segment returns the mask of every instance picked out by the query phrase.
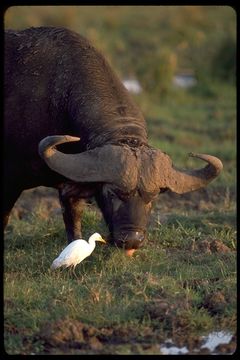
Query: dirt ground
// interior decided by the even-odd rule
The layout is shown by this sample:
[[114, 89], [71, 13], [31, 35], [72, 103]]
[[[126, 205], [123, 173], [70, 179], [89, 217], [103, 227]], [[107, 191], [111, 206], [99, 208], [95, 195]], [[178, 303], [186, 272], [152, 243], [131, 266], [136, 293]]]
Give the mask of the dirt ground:
[[[132, 326], [118, 326], [97, 328], [93, 326], [90, 326], [76, 320], [63, 319], [54, 323], [46, 323], [35, 337], [35, 341], [41, 341], [44, 345], [44, 354], [110, 354], [133, 353], [140, 354], [161, 354], [160, 345], [165, 343], [163, 337], [159, 335], [157, 330], [147, 327], [139, 329]], [[202, 337], [198, 336], [192, 336], [188, 333], [182, 334], [176, 334], [172, 338], [172, 344], [180, 349], [184, 346], [188, 349], [188, 354], [211, 354], [211, 351], [206, 347], [204, 347], [204, 341]], [[233, 354], [236, 348], [236, 337], [234, 334], [228, 344], [221, 344], [216, 347], [214, 351], [215, 354]]]
[[[235, 198], [235, 194], [230, 194], [229, 192], [225, 194], [220, 190], [209, 193], [207, 189], [202, 189], [197, 191], [180, 195], [170, 192], [166, 192], [160, 195], [157, 200], [152, 211], [149, 226], [155, 220], [156, 216], [160, 217], [160, 221], [163, 222], [172, 211], [178, 209], [183, 209], [187, 211], [192, 210], [210, 210], [215, 208], [219, 201], [230, 201]], [[40, 186], [36, 188], [24, 191], [17, 201], [12, 211], [11, 216], [15, 216], [20, 219], [25, 219], [37, 207], [41, 206], [41, 216], [45, 216], [47, 218], [53, 215], [61, 214], [61, 208], [59, 203], [57, 190]], [[98, 211], [97, 206], [96, 209]]]

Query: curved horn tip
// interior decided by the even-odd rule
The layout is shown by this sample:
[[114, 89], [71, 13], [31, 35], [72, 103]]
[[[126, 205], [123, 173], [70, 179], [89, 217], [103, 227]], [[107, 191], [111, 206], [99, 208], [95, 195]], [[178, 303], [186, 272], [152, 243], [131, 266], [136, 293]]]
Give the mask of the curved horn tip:
[[217, 173], [220, 173], [223, 168], [223, 164], [221, 160], [218, 158], [214, 156], [206, 154], [198, 154], [190, 152], [192, 153], [187, 154], [192, 157], [198, 158], [209, 163], [210, 164], [216, 169]]
[[40, 148], [42, 147], [55, 146], [61, 144], [65, 142], [70, 142], [79, 141], [80, 139], [80, 137], [76, 137], [68, 135], [51, 135], [44, 138], [39, 142], [39, 146]]
[[190, 157], [197, 157], [200, 155], [192, 152], [189, 152], [188, 155]]
[[190, 157], [194, 157], [195, 154], [193, 152], [189, 152], [188, 155]]
[[207, 154], [197, 153], [190, 152], [189, 154], [188, 152], [188, 156], [193, 157], [195, 157], [203, 160], [208, 162], [215, 161], [219, 161], [217, 162], [222, 163], [220, 159], [212, 155]]
[[81, 139], [79, 137], [75, 137], [68, 135], [51, 135], [44, 138], [39, 142], [38, 149], [39, 154], [43, 159], [46, 155], [47, 152], [49, 157], [51, 153], [53, 153], [56, 146], [62, 144], [62, 143], [78, 141]]
[[81, 140], [80, 139], [80, 137], [71, 136], [69, 135], [65, 135], [64, 137], [67, 142], [72, 142]]

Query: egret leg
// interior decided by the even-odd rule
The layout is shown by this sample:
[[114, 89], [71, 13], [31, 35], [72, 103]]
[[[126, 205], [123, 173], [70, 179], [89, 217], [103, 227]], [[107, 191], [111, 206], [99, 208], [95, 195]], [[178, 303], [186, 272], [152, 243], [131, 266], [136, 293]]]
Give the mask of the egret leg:
[[81, 281], [75, 272], [75, 266], [72, 265], [69, 270], [70, 270], [70, 272], [78, 281], [79, 283], [79, 281], [82, 282], [83, 280], [83, 276], [81, 276]]
[[69, 273], [72, 277], [73, 273], [73, 266], [69, 266], [68, 271], [69, 269]]
[[73, 266], [72, 270], [73, 274], [78, 281], [78, 278], [75, 272], [75, 266]]

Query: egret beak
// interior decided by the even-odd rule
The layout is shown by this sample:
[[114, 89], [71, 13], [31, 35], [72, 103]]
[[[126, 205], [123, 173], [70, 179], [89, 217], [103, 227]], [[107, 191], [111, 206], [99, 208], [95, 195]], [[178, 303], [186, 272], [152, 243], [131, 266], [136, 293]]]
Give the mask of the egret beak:
[[102, 238], [101, 237], [98, 241], [106, 244], [107, 242]]

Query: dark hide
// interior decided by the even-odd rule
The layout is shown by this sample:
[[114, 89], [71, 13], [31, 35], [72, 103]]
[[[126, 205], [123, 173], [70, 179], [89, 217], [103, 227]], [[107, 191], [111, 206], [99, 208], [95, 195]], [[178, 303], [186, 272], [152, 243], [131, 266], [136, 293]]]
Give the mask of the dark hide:
[[[22, 31], [5, 31], [5, 83], [4, 87], [5, 101], [4, 138], [4, 206], [5, 224], [15, 202], [23, 190], [41, 185], [54, 187], [59, 190], [60, 200], [63, 207], [65, 223], [69, 241], [81, 237], [81, 213], [83, 209], [84, 200], [92, 196], [97, 196], [100, 207], [104, 213], [108, 205], [108, 199], [105, 195], [104, 185], [87, 183], [81, 184], [66, 180], [66, 178], [49, 169], [38, 153], [38, 145], [41, 139], [47, 136], [57, 134], [67, 134], [82, 137], [79, 143], [62, 145], [58, 148], [67, 153], [80, 152], [107, 144], [116, 144], [127, 143], [135, 145], [147, 143], [147, 137], [144, 118], [124, 87], [101, 54], [91, 46], [89, 42], [78, 34], [62, 28], [29, 28]], [[115, 234], [121, 233], [120, 225], [135, 231], [145, 231], [146, 218], [142, 223], [141, 207], [145, 218], [145, 203], [140, 194], [135, 194], [133, 199], [138, 198], [140, 203], [138, 214], [131, 225], [130, 209], [124, 216], [124, 208], [131, 209], [131, 200], [122, 203], [121, 215], [111, 218], [108, 214], [108, 222], [110, 229], [116, 228]], [[117, 200], [119, 195], [115, 194]]]
[[173, 167], [169, 156], [148, 146], [145, 121], [142, 114], [117, 76], [111, 69], [104, 57], [85, 39], [79, 35], [66, 29], [50, 27], [29, 28], [22, 31], [6, 31], [5, 36], [4, 92], [5, 96], [4, 117], [4, 223], [7, 223], [8, 217], [15, 202], [23, 190], [41, 185], [58, 188], [69, 243], [81, 237], [81, 217], [85, 201], [91, 197], [95, 197], [103, 214], [110, 231], [112, 241], [118, 246], [132, 249], [141, 247], [146, 236], [146, 229], [152, 201], [160, 191], [170, 190], [179, 193], [195, 190], [205, 186], [219, 174], [222, 168], [221, 160], [206, 154], [191, 154], [209, 163], [204, 169], [182, 171]]

